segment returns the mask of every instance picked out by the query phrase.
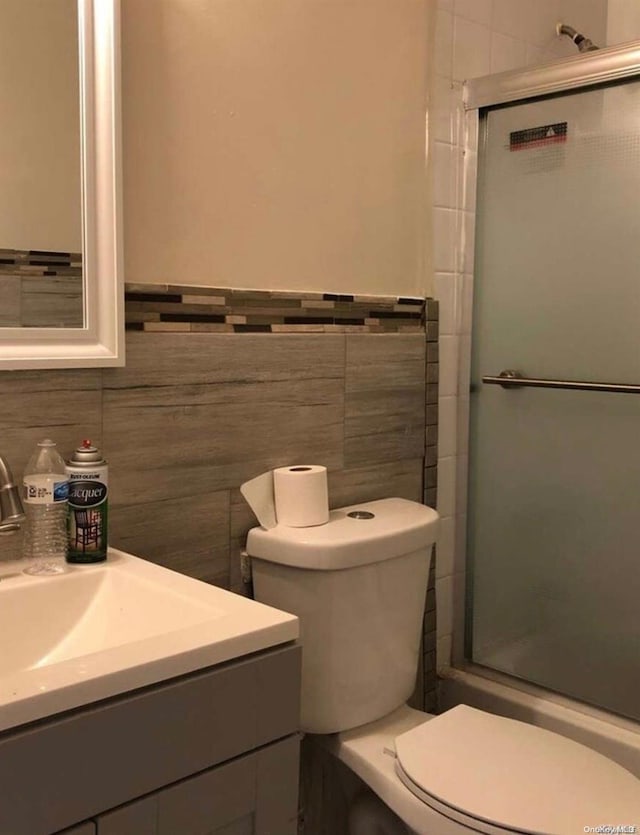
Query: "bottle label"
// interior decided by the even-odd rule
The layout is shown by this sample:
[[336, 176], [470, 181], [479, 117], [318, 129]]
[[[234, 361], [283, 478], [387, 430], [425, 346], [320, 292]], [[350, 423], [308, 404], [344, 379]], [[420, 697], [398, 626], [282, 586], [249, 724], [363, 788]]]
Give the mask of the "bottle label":
[[69, 487], [68, 476], [61, 474], [34, 474], [36, 475], [24, 476], [23, 483], [24, 501], [30, 504], [43, 504], [62, 503], [67, 502], [69, 493]]
[[83, 508], [94, 507], [100, 504], [106, 499], [108, 491], [107, 484], [94, 480], [84, 480], [72, 480], [69, 486], [69, 502], [72, 507]]

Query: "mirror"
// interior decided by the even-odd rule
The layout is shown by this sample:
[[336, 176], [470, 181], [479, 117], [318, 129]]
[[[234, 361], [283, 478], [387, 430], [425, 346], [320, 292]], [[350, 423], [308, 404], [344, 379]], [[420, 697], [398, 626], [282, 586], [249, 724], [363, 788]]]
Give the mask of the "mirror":
[[[80, 169], [80, 110], [77, 1], [73, 0], [0, 0], [0, 105], [5, 127], [0, 133], [0, 324], [4, 327], [84, 327], [82, 285], [82, 225]], [[29, 44], [29, 59], [25, 60], [25, 44]]]
[[43, 368], [120, 365], [124, 362], [120, 189], [119, 0], [0, 0], [0, 62], [10, 83], [0, 84], [0, 99], [6, 122], [0, 140], [0, 369]]

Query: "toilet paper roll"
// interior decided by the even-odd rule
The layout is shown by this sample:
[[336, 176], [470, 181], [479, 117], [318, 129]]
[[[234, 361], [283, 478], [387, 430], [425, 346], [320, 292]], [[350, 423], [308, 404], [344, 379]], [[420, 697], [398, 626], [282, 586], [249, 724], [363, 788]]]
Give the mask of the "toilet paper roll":
[[327, 467], [316, 465], [297, 465], [273, 470], [275, 506], [277, 524], [292, 527], [310, 527], [324, 524], [329, 521], [329, 511], [327, 477]]

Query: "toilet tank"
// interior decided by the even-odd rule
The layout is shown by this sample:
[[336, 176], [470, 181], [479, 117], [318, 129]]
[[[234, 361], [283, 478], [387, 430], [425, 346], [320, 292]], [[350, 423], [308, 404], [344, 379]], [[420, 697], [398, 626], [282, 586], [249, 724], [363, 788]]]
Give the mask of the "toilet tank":
[[404, 703], [414, 690], [431, 553], [438, 529], [438, 514], [433, 509], [404, 499], [390, 498], [332, 510], [328, 524], [305, 528], [254, 528], [248, 533], [247, 552], [251, 556], [255, 599], [299, 616], [302, 646], [302, 730], [313, 733], [330, 733], [345, 730], [380, 718]]

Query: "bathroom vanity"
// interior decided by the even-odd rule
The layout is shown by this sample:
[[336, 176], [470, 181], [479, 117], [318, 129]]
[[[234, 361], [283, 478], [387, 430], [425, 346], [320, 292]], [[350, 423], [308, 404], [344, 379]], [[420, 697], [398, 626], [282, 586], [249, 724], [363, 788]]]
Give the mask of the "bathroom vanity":
[[0, 832], [12, 835], [49, 835], [81, 820], [71, 831], [76, 835], [290, 835], [295, 835], [297, 819], [299, 647], [289, 646], [267, 651], [64, 714], [48, 720], [5, 732], [0, 737], [0, 779], [3, 801], [0, 805]]
[[[51, 622], [47, 630], [47, 609], [42, 607], [40, 619], [49, 647], [22, 622], [13, 634], [23, 650], [0, 659], [0, 832], [4, 835], [206, 835], [295, 835], [297, 819], [300, 655], [296, 618], [118, 552], [111, 552], [112, 563], [60, 578], [28, 583], [31, 578], [9, 577], [0, 582], [0, 609], [17, 611], [18, 600], [52, 596]], [[58, 633], [55, 603], [71, 592], [70, 600], [84, 602]], [[137, 607], [126, 597], [125, 587], [137, 589]], [[172, 612], [181, 608], [180, 624], [172, 622]], [[151, 599], [160, 604], [155, 624]], [[194, 612], [192, 624], [184, 620], [188, 612]]]

